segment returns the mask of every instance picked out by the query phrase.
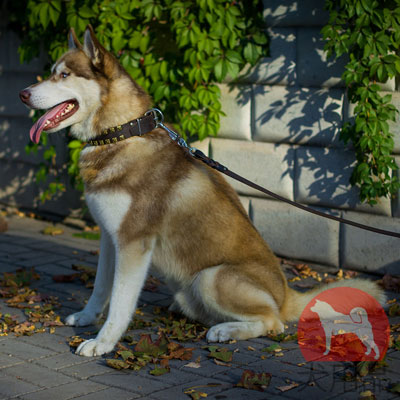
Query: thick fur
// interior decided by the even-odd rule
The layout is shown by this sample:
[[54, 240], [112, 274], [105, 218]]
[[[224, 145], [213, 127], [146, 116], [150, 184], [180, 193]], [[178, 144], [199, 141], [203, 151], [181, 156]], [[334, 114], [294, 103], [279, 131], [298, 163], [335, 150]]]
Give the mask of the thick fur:
[[[284, 322], [297, 319], [304, 307], [317, 292], [303, 295], [289, 289], [279, 262], [250, 221], [235, 192], [220, 174], [196, 160], [170, 140], [166, 132], [157, 129], [141, 137], [135, 137], [110, 145], [84, 148], [81, 155], [80, 168], [84, 183], [87, 203], [102, 232], [100, 259], [93, 293], [84, 310], [65, 319], [68, 325], [82, 326], [95, 323], [109, 303], [109, 310], [107, 319], [97, 337], [81, 344], [76, 353], [87, 356], [99, 355], [111, 351], [129, 324], [150, 265], [161, 271], [174, 293], [174, 302], [170, 309], [179, 310], [191, 318], [211, 326], [207, 336], [209, 341], [224, 341], [230, 339], [246, 339], [266, 334], [269, 330], [284, 331]], [[76, 98], [79, 103], [79, 110], [54, 130], [70, 126], [72, 134], [83, 141], [91, 139], [105, 129], [142, 116], [151, 107], [151, 100], [120, 66], [115, 58], [100, 45], [89, 27], [86, 31], [82, 47], [72, 30], [69, 37], [70, 50], [55, 64], [50, 79], [26, 89], [31, 92], [30, 108], [51, 107], [68, 98]], [[373, 293], [382, 300], [381, 293], [374, 284], [364, 281], [345, 282]], [[59, 79], [62, 72], [69, 73], [67, 79]]]

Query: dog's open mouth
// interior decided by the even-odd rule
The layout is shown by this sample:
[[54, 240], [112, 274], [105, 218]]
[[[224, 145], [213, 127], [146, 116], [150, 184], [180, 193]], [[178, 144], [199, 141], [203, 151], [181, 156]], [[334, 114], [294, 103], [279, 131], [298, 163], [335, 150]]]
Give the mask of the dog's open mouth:
[[53, 129], [59, 125], [62, 121], [70, 117], [79, 109], [79, 104], [74, 98], [65, 102], [59, 104], [54, 107], [48, 111], [34, 124], [30, 130], [30, 137], [33, 142], [37, 144], [40, 140], [40, 136], [43, 130], [48, 130]]

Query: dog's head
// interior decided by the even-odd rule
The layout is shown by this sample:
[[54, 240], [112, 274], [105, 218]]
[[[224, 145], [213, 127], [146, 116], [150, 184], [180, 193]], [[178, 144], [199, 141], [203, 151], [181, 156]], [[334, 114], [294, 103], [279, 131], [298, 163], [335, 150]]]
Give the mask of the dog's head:
[[119, 76], [124, 75], [125, 79], [130, 79], [119, 64], [115, 57], [102, 46], [97, 39], [91, 26], [88, 26], [84, 34], [83, 45], [78, 40], [73, 29], [69, 31], [68, 40], [69, 50], [52, 66], [50, 78], [28, 87], [20, 92], [20, 98], [29, 108], [48, 110], [33, 126], [30, 131], [31, 140], [38, 144], [42, 131], [55, 132], [67, 127], [72, 126], [72, 133], [80, 132], [76, 136], [83, 140], [87, 140], [91, 136], [96, 135], [95, 129], [102, 106], [106, 103], [111, 81], [116, 80]]

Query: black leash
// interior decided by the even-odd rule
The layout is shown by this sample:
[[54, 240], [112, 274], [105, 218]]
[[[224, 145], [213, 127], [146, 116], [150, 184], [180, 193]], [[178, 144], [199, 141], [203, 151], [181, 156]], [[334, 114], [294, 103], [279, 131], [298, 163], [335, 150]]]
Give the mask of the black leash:
[[269, 190], [254, 183], [230, 170], [225, 166], [210, 158], [200, 151], [200, 150], [190, 147], [181, 136], [167, 127], [163, 123], [164, 118], [161, 111], [157, 109], [153, 109], [149, 111], [152, 112], [156, 121], [158, 127], [160, 127], [167, 131], [172, 140], [176, 141], [178, 145], [186, 149], [190, 154], [210, 167], [244, 184], [268, 195], [276, 199], [289, 204], [302, 210], [326, 218], [379, 234], [393, 237], [400, 238], [400, 233], [390, 231], [369, 226], [349, 220], [339, 217], [327, 214], [283, 197]]
[[[327, 214], [283, 197], [268, 190], [231, 171], [225, 166], [210, 158], [199, 150], [188, 145], [186, 141], [181, 136], [164, 125], [164, 118], [163, 114], [159, 109], [153, 108], [145, 113], [145, 116], [136, 120], [130, 122], [124, 125], [106, 130], [102, 135], [107, 135], [105, 141], [103, 137], [96, 138], [88, 144], [93, 145], [99, 145], [110, 144], [117, 141], [125, 139], [132, 136], [140, 136], [151, 131], [156, 127], [160, 127], [166, 131], [172, 140], [176, 142], [179, 146], [183, 148], [192, 156], [214, 169], [244, 184], [268, 195], [276, 199], [313, 214], [362, 229], [383, 235], [400, 238], [400, 233], [390, 231], [369, 226], [339, 217]], [[120, 135], [120, 129], [126, 130], [125, 135]], [[148, 121], [150, 116], [152, 116], [152, 121]]]
[[400, 233], [385, 230], [369, 226], [339, 217], [327, 214], [290, 200], [268, 190], [231, 171], [226, 167], [208, 157], [198, 149], [194, 149], [193, 154], [194, 157], [200, 160], [212, 168], [242, 183], [266, 194], [276, 199], [287, 203], [298, 208], [316, 215], [340, 222], [362, 229], [376, 233], [394, 237], [400, 238]]

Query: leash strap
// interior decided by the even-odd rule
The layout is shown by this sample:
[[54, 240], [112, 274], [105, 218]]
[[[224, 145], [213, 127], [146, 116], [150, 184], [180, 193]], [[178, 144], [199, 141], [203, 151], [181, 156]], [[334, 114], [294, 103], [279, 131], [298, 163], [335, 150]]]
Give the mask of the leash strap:
[[166, 131], [171, 139], [187, 151], [187, 153], [214, 169], [244, 184], [268, 195], [276, 199], [313, 214], [362, 229], [383, 235], [400, 238], [400, 233], [385, 230], [369, 226], [339, 217], [327, 214], [283, 197], [263, 187], [262, 187], [231, 171], [225, 166], [207, 156], [199, 150], [189, 145], [180, 135], [164, 125], [164, 117], [162, 112], [158, 108], [153, 108], [146, 112], [145, 116], [129, 122], [123, 125], [119, 125], [115, 127], [106, 129], [102, 134], [90, 141], [88, 145], [96, 146], [110, 144], [120, 141], [133, 136], [141, 136], [152, 131], [154, 129], [160, 127]]
[[327, 214], [306, 206], [283, 197], [265, 188], [258, 185], [235, 173], [223, 165], [208, 157], [198, 149], [196, 149], [192, 152], [194, 157], [200, 160], [212, 168], [244, 184], [268, 195], [276, 199], [289, 204], [298, 208], [316, 215], [340, 222], [346, 224], [376, 233], [398, 238], [400, 238], [400, 233], [394, 232], [373, 227], [332, 215]]
[[205, 155], [204, 153], [197, 149], [189, 146], [181, 136], [167, 127], [163, 123], [164, 117], [161, 111], [157, 109], [151, 109], [145, 115], [152, 113], [158, 126], [166, 130], [172, 140], [176, 142], [179, 146], [183, 148], [191, 155], [204, 163], [210, 167], [244, 184], [268, 195], [276, 199], [313, 214], [362, 229], [383, 235], [400, 238], [400, 233], [390, 231], [369, 226], [329, 214], [324, 213], [281, 196], [271, 191], [252, 182], [230, 170], [225, 166]]

